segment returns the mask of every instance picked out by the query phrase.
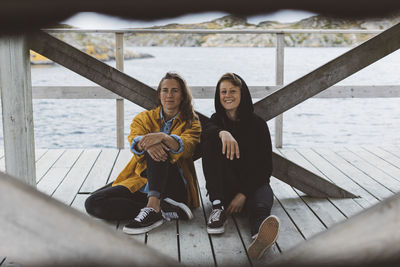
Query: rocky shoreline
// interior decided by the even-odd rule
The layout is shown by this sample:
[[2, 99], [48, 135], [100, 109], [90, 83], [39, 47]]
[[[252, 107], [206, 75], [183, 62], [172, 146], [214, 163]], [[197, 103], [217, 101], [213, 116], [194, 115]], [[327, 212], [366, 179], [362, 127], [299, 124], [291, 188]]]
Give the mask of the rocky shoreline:
[[[173, 24], [157, 27], [153, 27], [150, 29], [255, 29], [263, 30], [274, 29], [345, 29], [384, 30], [400, 22], [400, 13], [384, 18], [370, 19], [366, 20], [360, 19], [354, 20], [329, 18], [321, 16], [315, 16], [292, 23], [281, 23], [273, 21], [263, 21], [256, 25], [249, 23], [246, 19], [233, 16], [225, 16], [211, 21], [194, 24]], [[124, 59], [147, 58], [153, 55], [145, 54], [138, 54], [128, 48], [130, 47], [140, 46], [205, 47], [271, 47], [275, 46], [276, 38], [274, 34], [125, 34], [124, 51]], [[58, 33], [53, 35], [58, 38], [103, 61], [111, 60], [115, 59], [115, 35], [111, 33]], [[339, 47], [354, 46], [372, 37], [372, 34], [286, 34], [284, 38], [285, 46], [290, 47]], [[69, 25], [60, 25], [60, 27], [72, 28]]]

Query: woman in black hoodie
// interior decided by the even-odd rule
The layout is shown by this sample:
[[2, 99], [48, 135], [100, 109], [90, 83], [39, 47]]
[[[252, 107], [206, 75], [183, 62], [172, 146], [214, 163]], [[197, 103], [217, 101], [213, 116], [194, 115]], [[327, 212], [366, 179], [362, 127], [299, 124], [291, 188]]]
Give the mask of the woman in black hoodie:
[[224, 224], [227, 218], [226, 213], [239, 213], [244, 209], [248, 215], [251, 228], [251, 234], [254, 240], [248, 249], [249, 255], [253, 258], [260, 258], [268, 247], [275, 243], [279, 230], [279, 221], [277, 217], [270, 214], [273, 202], [273, 194], [269, 182], [272, 171], [272, 149], [270, 135], [266, 122], [254, 113], [252, 101], [248, 87], [242, 78], [232, 73], [226, 73], [219, 80], [216, 88], [215, 99], [215, 112], [207, 124], [203, 127], [202, 138], [202, 159], [204, 175], [206, 180], [206, 186], [213, 208], [207, 223], [207, 231], [211, 234], [220, 234], [224, 232]]

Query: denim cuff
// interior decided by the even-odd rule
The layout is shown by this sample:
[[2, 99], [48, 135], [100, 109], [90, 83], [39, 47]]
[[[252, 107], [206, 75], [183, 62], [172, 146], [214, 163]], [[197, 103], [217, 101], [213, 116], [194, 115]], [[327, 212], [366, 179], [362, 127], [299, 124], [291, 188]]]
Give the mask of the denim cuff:
[[144, 154], [145, 151], [144, 150], [140, 152], [135, 149], [136, 144], [140, 141], [143, 136], [138, 136], [132, 140], [132, 143], [130, 148], [132, 152], [138, 155], [140, 155]]
[[170, 149], [170, 152], [174, 154], [176, 154], [181, 153], [184, 149], [184, 145], [181, 138], [178, 136], [174, 134], [169, 135], [174, 138], [179, 144], [179, 149], [177, 151]]
[[148, 198], [151, 197], [155, 197], [159, 199], [161, 198], [161, 193], [157, 191], [151, 190], [150, 189], [147, 196]]

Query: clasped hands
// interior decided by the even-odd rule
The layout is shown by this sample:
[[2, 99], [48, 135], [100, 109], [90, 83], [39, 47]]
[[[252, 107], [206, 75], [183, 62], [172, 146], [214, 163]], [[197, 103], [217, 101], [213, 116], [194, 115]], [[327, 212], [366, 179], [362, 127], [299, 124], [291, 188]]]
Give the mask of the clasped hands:
[[166, 161], [168, 158], [168, 151], [171, 149], [166, 145], [163, 142], [167, 135], [166, 134], [162, 132], [157, 132], [159, 133], [151, 133], [144, 135], [138, 143], [137, 146], [139, 150], [145, 150], [150, 155], [153, 160], [158, 162], [162, 161]]

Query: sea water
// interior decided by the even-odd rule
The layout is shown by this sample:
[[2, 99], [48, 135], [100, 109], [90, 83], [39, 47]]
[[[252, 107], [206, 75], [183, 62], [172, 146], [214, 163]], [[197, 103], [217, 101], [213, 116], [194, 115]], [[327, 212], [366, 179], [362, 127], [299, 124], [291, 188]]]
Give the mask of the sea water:
[[[283, 142], [284, 147], [297, 147], [369, 145], [400, 145], [400, 98], [321, 99], [311, 98], [284, 113]], [[189, 86], [202, 85], [214, 86], [221, 75], [226, 72], [235, 72], [244, 78], [248, 85], [275, 85], [275, 48], [233, 48], [169, 47], [127, 47], [135, 52], [153, 54], [153, 58], [129, 60], [125, 61], [124, 71], [129, 75], [149, 85], [155, 86], [167, 71], [177, 72], [185, 78]], [[116, 146], [115, 100], [97, 100], [35, 99], [33, 103], [35, 140], [36, 148], [111, 148]], [[286, 84], [295, 80], [347, 51], [352, 48], [285, 48], [284, 63], [285, 67], [284, 78]], [[400, 85], [400, 51], [397, 51], [344, 80], [337, 85]], [[32, 66], [31, 72], [33, 86], [69, 86], [96, 85], [90, 81], [57, 64], [49, 66]], [[133, 117], [144, 109], [125, 100], [125, 136], [129, 135], [129, 126]], [[213, 99], [194, 99], [195, 109], [206, 115], [211, 115], [214, 111]], [[272, 120], [268, 122], [272, 137], [274, 140], [274, 124]], [[1, 129], [0, 144], [4, 143]], [[115, 67], [115, 62], [111, 61], [106, 63]], [[257, 102], [259, 98], [252, 101]]]

